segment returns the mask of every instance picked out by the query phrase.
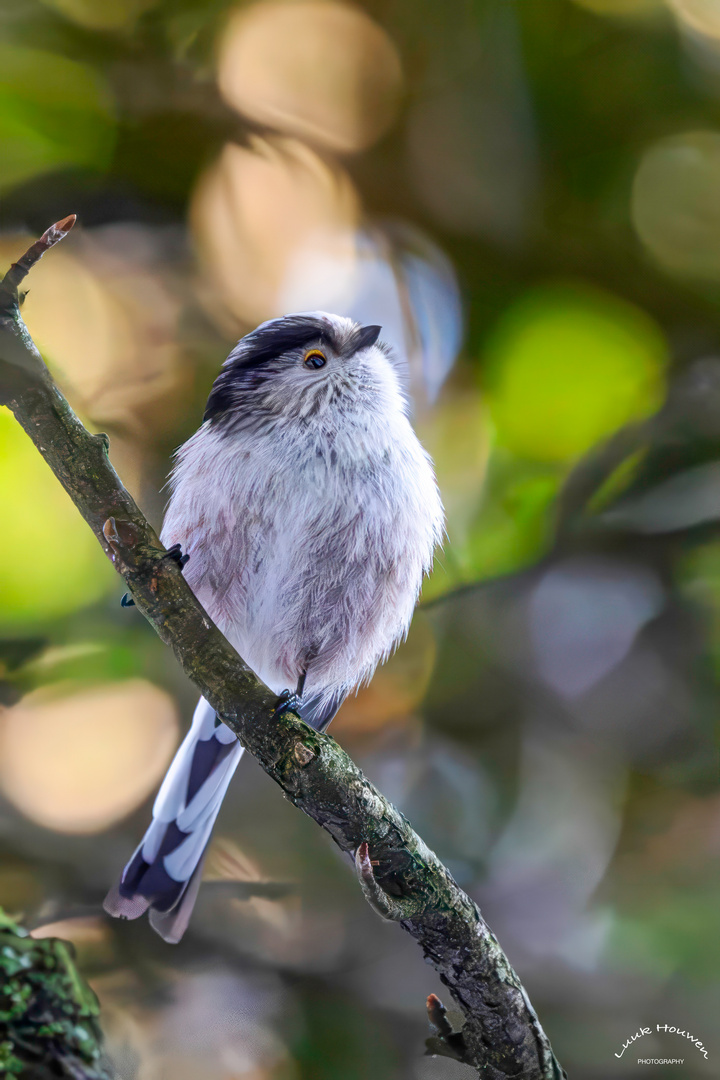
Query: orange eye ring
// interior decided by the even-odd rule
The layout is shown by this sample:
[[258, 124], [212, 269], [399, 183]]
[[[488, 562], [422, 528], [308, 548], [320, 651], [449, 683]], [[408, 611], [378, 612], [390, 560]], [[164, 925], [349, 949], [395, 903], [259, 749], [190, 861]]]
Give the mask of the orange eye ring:
[[317, 349], [313, 349], [306, 352], [303, 362], [305, 367], [311, 370], [316, 370], [321, 368], [327, 363], [327, 359], [324, 353]]

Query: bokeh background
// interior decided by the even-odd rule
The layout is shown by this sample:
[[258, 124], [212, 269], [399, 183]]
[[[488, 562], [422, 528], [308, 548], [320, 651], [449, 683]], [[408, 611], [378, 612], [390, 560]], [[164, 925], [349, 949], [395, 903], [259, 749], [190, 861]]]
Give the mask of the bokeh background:
[[[5, 265], [53, 220], [77, 211], [80, 226], [32, 272], [24, 311], [30, 329], [74, 407], [90, 427], [110, 433], [112, 462], [150, 518], [160, 524], [172, 451], [198, 426], [209, 387], [230, 346], [260, 319], [317, 306], [383, 325], [403, 371], [418, 431], [435, 458], [448, 516], [448, 537], [405, 646], [336, 719], [331, 730], [476, 898], [525, 983], [566, 1069], [583, 1080], [634, 1075], [639, 1055], [685, 1058], [670, 1074], [689, 1080], [718, 1075], [720, 808], [714, 735], [720, 704], [720, 2], [716, 0], [329, 0], [1, 0], [0, 7], [0, 259]], [[192, 714], [194, 691], [141, 616], [118, 606], [123, 587], [81, 519], [9, 412], [0, 408], [0, 674], [0, 904], [43, 934], [70, 938], [102, 1003], [109, 1053], [122, 1080], [456, 1080], [470, 1073], [454, 1061], [423, 1057], [425, 995], [442, 989], [411, 940], [373, 915], [332, 841], [286, 802], [253, 762], [244, 760], [219, 820], [199, 904], [184, 943], [170, 948], [141, 923], [116, 924], [99, 913], [102, 896], [142, 835], [159, 780]], [[686, 1029], [706, 1043], [708, 1060], [687, 1041], [656, 1034], [617, 1057], [629, 1035], [659, 1022]]]

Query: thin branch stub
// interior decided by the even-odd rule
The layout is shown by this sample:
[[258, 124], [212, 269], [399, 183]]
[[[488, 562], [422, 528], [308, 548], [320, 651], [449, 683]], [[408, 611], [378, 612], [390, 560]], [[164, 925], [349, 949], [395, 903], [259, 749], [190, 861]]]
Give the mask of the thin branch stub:
[[378, 883], [373, 868], [378, 863], [371, 861], [367, 842], [362, 842], [355, 852], [355, 866], [361, 888], [366, 899], [372, 908], [384, 919], [391, 921], [402, 921], [418, 917], [428, 913], [427, 903], [423, 899], [410, 896], [401, 897], [391, 897]]
[[426, 1040], [426, 1052], [428, 1056], [444, 1056], [472, 1065], [462, 1031], [455, 1031], [447, 1018], [447, 1011], [442, 1002], [436, 994], [432, 993], [427, 998], [426, 1006], [429, 1022], [435, 1028], [437, 1033]]
[[452, 1033], [452, 1026], [447, 1019], [447, 1010], [437, 995], [432, 993], [427, 997], [426, 1006], [429, 1021], [432, 1026], [436, 1028], [440, 1036], [444, 1037]]
[[77, 215], [71, 214], [50, 226], [38, 240], [34, 242], [16, 262], [12, 264], [2, 280], [1, 286], [3, 290], [17, 297], [17, 287], [32, 268], [47, 251], [66, 236], [76, 223]]

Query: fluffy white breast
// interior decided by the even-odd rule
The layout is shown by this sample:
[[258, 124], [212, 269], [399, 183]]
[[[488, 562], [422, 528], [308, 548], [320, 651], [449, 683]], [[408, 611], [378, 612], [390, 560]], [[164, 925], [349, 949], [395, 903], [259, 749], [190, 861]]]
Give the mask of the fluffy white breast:
[[392, 366], [382, 353], [368, 370], [359, 366], [355, 378], [365, 379], [373, 393], [350, 394], [341, 409], [326, 411], [315, 424], [290, 423], [255, 434], [206, 422], [179, 452], [162, 537], [164, 544], [180, 543], [191, 558], [184, 572], [205, 608], [253, 669], [276, 693], [294, 686], [302, 670], [308, 669], [307, 692], [327, 695], [347, 691], [368, 677], [407, 631], [423, 577], [428, 572], [443, 530], [443, 512], [431, 463], [412, 430]]

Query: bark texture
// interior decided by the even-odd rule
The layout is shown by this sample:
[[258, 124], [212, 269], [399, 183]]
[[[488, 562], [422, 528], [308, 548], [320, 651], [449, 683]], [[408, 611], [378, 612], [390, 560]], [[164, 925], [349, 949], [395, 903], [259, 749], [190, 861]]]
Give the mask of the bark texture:
[[[413, 830], [406, 818], [373, 786], [331, 736], [314, 731], [292, 713], [275, 716], [276, 696], [254, 675], [203, 610], [174, 562], [165, 558], [162, 544], [108, 461], [108, 438], [87, 432], [50, 376], [21, 319], [17, 295], [18, 262], [0, 286], [0, 403], [8, 405], [72, 499], [128, 587], [140, 611], [175, 654], [182, 668], [241, 742], [298, 808], [315, 820], [354, 861], [364, 895], [381, 916], [397, 921], [418, 943], [463, 1012], [462, 1032], [451, 1032], [442, 1004], [431, 994], [427, 1013], [437, 1033], [429, 1042], [429, 1051], [459, 1058], [487, 1080], [558, 1080], [565, 1076], [517, 976], [473, 900], [457, 884], [442, 863]], [[22, 274], [69, 228], [68, 219], [53, 228], [23, 257]]]

